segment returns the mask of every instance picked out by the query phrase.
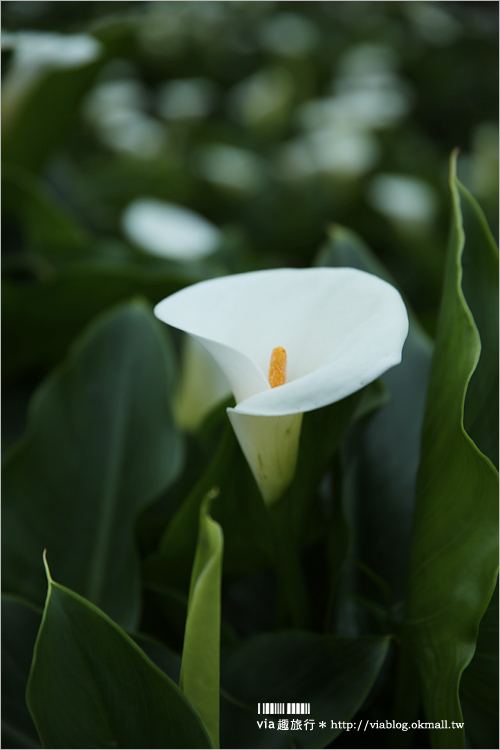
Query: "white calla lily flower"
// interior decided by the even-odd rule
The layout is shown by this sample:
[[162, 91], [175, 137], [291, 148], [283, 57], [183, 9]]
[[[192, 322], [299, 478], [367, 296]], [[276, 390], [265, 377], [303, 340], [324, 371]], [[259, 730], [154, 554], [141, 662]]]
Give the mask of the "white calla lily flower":
[[189, 334], [209, 352], [225, 374], [236, 400], [236, 406], [227, 410], [237, 437], [266, 502], [274, 502], [289, 484], [295, 471], [303, 413], [334, 403], [364, 387], [401, 360], [402, 348], [408, 332], [408, 317], [401, 296], [390, 284], [370, 274], [350, 268], [314, 268], [266, 270], [207, 280], [177, 292], [158, 304], [154, 312], [160, 320]]

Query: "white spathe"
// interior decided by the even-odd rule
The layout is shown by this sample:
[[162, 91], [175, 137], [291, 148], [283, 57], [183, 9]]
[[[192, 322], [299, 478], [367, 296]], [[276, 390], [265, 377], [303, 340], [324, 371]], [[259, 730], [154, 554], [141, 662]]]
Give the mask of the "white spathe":
[[238, 412], [237, 409], [227, 409], [228, 416], [239, 443], [265, 501], [270, 504], [279, 498], [293, 478], [297, 461], [300, 435], [303, 413], [271, 417], [250, 415]]
[[[271, 502], [279, 497], [293, 476], [296, 462], [302, 414], [338, 401], [365, 386], [391, 367], [399, 363], [408, 328], [407, 312], [400, 295], [391, 285], [372, 275], [353, 269], [314, 268], [260, 271], [208, 280], [187, 288], [165, 299], [156, 306], [155, 313], [159, 319], [191, 335], [212, 355], [226, 376], [236, 400], [236, 407], [227, 410], [235, 432], [266, 501]], [[287, 351], [287, 383], [272, 389], [267, 379], [271, 353], [279, 345]]]

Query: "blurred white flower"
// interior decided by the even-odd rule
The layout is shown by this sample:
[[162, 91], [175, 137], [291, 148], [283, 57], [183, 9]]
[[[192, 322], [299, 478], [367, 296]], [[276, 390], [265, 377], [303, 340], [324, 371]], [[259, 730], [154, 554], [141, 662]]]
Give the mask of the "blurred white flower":
[[32, 71], [38, 75], [45, 70], [50, 69], [78, 67], [89, 63], [98, 58], [102, 49], [100, 42], [87, 34], [79, 34], [65, 35], [51, 32], [21, 31], [2, 35], [2, 48], [12, 47], [14, 55], [13, 64], [16, 70], [22, 69]]
[[253, 272], [205, 281], [187, 288], [165, 299], [156, 306], [155, 313], [159, 319], [189, 334], [209, 352], [225, 374], [236, 400], [236, 407], [228, 409], [228, 414], [240, 444], [266, 502], [270, 503], [278, 499], [294, 476], [303, 413], [336, 402], [358, 390], [399, 362], [408, 327], [407, 313], [400, 295], [391, 285], [372, 275], [353, 269], [314, 268], [301, 270], [285, 269]]
[[375, 165], [380, 155], [380, 148], [376, 139], [369, 133], [352, 129], [348, 131], [343, 127], [315, 131], [287, 143], [282, 147], [278, 158], [281, 171], [286, 178], [291, 179], [307, 178], [319, 174], [325, 174], [340, 178], [351, 178], [356, 179], [363, 175]]
[[423, 225], [433, 220], [437, 210], [437, 195], [432, 186], [422, 180], [407, 175], [387, 174], [378, 174], [371, 179], [367, 187], [367, 197], [370, 204], [379, 212], [395, 222], [411, 224], [412, 228], [416, 225]]
[[2, 123], [5, 128], [15, 124], [18, 111], [25, 99], [45, 74], [59, 70], [79, 68], [92, 63], [100, 57], [103, 48], [98, 40], [87, 34], [70, 34], [66, 35], [48, 32], [23, 31], [21, 32], [6, 32], [2, 34], [2, 50], [12, 49], [12, 58], [2, 83]]
[[155, 199], [142, 198], [134, 201], [127, 207], [122, 218], [123, 231], [130, 240], [154, 255], [180, 261], [191, 261], [207, 256], [216, 250], [221, 240], [221, 233], [214, 225], [193, 211], [177, 205]]

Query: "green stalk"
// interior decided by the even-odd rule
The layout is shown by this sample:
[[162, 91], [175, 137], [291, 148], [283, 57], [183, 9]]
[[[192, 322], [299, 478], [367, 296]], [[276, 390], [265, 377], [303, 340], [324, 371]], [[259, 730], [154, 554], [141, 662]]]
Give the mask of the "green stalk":
[[309, 621], [309, 598], [306, 581], [300, 558], [298, 546], [294, 535], [290, 532], [287, 509], [286, 508], [278, 512], [269, 514], [273, 525], [273, 559], [277, 585], [277, 619], [280, 624], [302, 630], [307, 629]]
[[[399, 643], [398, 666], [393, 714], [395, 721], [408, 724], [409, 725], [418, 718], [421, 696], [420, 684], [418, 672], [411, 656], [403, 644]], [[414, 733], [411, 729], [405, 732], [395, 729], [392, 733], [391, 747], [400, 749], [411, 748], [413, 744], [412, 739]]]

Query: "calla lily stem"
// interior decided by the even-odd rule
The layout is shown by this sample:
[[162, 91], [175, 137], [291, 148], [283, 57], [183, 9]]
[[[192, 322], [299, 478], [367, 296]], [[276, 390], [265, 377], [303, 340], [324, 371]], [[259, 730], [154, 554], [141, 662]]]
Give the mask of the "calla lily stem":
[[288, 516], [289, 504], [284, 504], [279, 510], [283, 512], [270, 514], [272, 526], [274, 564], [277, 586], [277, 618], [280, 624], [302, 630], [308, 627], [309, 614], [310, 610], [308, 589], [295, 538], [290, 532], [290, 526], [288, 522]]
[[[403, 645], [399, 645], [397, 683], [397, 688], [395, 693], [394, 712], [395, 720], [399, 722], [407, 722], [409, 726], [418, 718], [421, 698], [421, 689], [418, 674], [411, 655]], [[393, 730], [391, 747], [396, 748], [408, 748], [412, 747], [412, 737], [413, 731], [405, 732], [398, 730]]]

